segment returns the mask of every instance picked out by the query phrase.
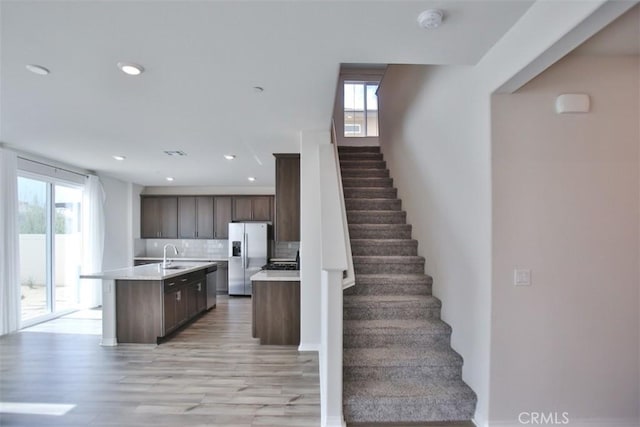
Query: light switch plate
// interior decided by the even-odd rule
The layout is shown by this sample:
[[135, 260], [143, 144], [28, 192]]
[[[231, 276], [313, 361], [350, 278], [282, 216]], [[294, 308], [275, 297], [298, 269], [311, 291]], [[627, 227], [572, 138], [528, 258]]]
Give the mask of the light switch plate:
[[530, 286], [531, 284], [531, 270], [527, 269], [515, 269], [514, 272], [514, 285], [517, 286]]

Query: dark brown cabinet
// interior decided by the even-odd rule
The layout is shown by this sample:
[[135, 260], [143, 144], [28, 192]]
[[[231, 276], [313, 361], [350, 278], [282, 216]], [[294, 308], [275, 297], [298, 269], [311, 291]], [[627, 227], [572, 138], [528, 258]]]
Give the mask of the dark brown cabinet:
[[163, 197], [142, 197], [141, 202], [141, 238], [178, 238], [178, 232], [177, 197], [161, 196]]
[[275, 205], [275, 241], [300, 241], [300, 154], [273, 154], [276, 158], [276, 182]]
[[115, 286], [116, 300], [116, 331], [118, 343], [157, 343], [159, 338], [165, 337], [206, 310], [206, 268], [163, 280], [116, 280]]
[[233, 199], [233, 221], [273, 221], [272, 208], [273, 196], [235, 196]]
[[178, 197], [178, 238], [214, 239], [214, 199], [210, 196], [200, 196], [198, 197]]
[[267, 345], [299, 345], [300, 341], [300, 281], [253, 281], [252, 312], [252, 337], [260, 339], [260, 344]]
[[228, 225], [232, 220], [232, 197], [226, 197], [216, 196], [214, 199], [214, 239], [228, 239]]
[[235, 221], [262, 221], [269, 222], [273, 221], [273, 196], [212, 196], [141, 196], [141, 238], [228, 239], [228, 223]]

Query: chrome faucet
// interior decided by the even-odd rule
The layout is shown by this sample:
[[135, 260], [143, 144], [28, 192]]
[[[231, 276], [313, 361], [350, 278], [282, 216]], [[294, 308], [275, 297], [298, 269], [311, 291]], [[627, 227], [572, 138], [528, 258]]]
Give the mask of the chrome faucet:
[[167, 249], [168, 247], [172, 247], [175, 255], [178, 255], [178, 251], [175, 245], [171, 244], [165, 244], [163, 248], [163, 259], [162, 268], [166, 268], [171, 264], [171, 260], [167, 260]]

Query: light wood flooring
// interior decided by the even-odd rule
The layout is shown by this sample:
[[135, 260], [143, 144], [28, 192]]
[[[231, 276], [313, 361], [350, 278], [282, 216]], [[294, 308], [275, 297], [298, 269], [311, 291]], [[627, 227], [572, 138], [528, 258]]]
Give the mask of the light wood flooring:
[[[100, 337], [96, 335], [24, 331], [0, 338], [0, 425], [5, 426], [223, 426], [227, 427], [262, 426], [320, 426], [318, 360], [316, 353], [299, 353], [295, 346], [259, 346], [257, 340], [251, 338], [251, 300], [247, 298], [219, 298], [218, 306], [160, 346], [126, 345], [111, 348], [99, 346]], [[34, 415], [43, 411], [47, 413], [59, 411], [61, 415]]]

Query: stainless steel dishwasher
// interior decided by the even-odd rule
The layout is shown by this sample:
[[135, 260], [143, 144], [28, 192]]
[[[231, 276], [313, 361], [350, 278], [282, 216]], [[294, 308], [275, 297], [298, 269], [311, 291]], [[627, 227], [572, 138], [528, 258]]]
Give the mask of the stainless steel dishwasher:
[[209, 267], [206, 271], [206, 287], [207, 291], [206, 296], [206, 309], [208, 310], [216, 306], [217, 282], [216, 278], [217, 274], [217, 265]]

